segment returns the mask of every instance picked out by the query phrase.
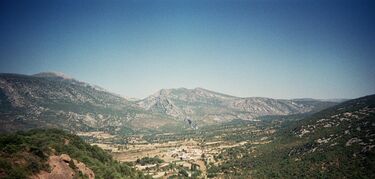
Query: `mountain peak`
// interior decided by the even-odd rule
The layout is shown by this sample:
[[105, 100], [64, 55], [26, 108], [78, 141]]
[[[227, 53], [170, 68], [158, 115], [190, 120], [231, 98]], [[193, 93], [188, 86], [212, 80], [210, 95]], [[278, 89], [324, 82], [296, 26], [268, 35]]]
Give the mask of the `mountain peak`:
[[196, 87], [193, 89], [198, 90], [208, 90], [201, 87]]
[[61, 72], [42, 72], [38, 73], [31, 76], [37, 77], [46, 78], [55, 78], [62, 79], [66, 80], [73, 79], [73, 78]]

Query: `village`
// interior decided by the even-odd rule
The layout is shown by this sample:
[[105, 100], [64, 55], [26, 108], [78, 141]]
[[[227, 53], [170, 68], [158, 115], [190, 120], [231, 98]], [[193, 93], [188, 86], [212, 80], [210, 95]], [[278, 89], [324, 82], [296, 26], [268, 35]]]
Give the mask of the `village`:
[[[207, 171], [209, 167], [220, 165], [224, 161], [219, 159], [219, 154], [226, 149], [246, 145], [262, 145], [270, 142], [268, 136], [276, 132], [272, 127], [261, 131], [251, 124], [240, 127], [236, 126], [218, 128], [212, 131], [211, 129], [197, 135], [185, 134], [185, 135], [169, 133], [155, 134], [151, 139], [144, 135], [138, 135], [120, 136], [114, 135], [104, 132], [84, 132], [78, 133], [78, 135], [91, 141], [91, 145], [96, 145], [112, 154], [113, 158], [119, 161], [132, 165], [137, 169], [155, 178], [172, 178], [180, 176], [195, 178], [207, 178]], [[228, 135], [228, 131], [241, 134], [239, 140], [232, 140], [232, 136]], [[247, 140], [244, 136], [248, 136], [252, 140]], [[210, 135], [207, 139], [206, 135]], [[254, 151], [257, 148], [253, 147]], [[161, 140], [165, 138], [167, 140]], [[211, 135], [208, 131], [212, 133]]]

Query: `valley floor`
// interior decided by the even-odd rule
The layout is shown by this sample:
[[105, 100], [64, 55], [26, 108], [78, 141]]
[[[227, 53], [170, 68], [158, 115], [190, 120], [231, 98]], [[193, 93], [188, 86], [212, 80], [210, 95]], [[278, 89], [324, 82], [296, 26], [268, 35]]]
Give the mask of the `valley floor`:
[[[215, 127], [206, 128], [196, 131], [197, 130], [186, 131], [180, 134], [168, 133], [164, 133], [149, 135], [117, 136], [111, 135], [103, 132], [87, 133], [81, 133], [78, 135], [87, 137], [90, 136], [96, 140], [90, 142], [112, 153], [114, 159], [122, 162], [131, 163], [139, 170], [150, 175], [154, 178], [171, 178], [179, 176], [183, 176], [197, 178], [206, 178], [211, 175], [208, 172], [208, 168], [219, 165], [226, 162], [218, 157], [224, 150], [245, 145], [252, 145], [254, 151], [258, 145], [266, 144], [270, 142], [269, 136], [276, 132], [275, 127], [280, 126], [276, 123], [248, 122], [241, 121], [239, 124], [235, 122], [231, 124], [214, 126]], [[160, 162], [140, 163], [139, 161], [146, 158], [149, 159], [161, 159]], [[126, 141], [122, 145], [120, 141]]]

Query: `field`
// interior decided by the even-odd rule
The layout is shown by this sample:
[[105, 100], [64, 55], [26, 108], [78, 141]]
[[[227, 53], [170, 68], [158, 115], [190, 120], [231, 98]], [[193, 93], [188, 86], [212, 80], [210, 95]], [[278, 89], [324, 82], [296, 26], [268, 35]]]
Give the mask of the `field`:
[[281, 125], [281, 121], [273, 120], [272, 122], [256, 121], [247, 121], [237, 120], [232, 122], [208, 127], [204, 127], [197, 130], [187, 130], [180, 133], [165, 133], [143, 134], [124, 136], [119, 136], [113, 135], [103, 132], [79, 133], [78, 135], [89, 141], [92, 145], [96, 145], [110, 152], [116, 160], [133, 165], [139, 170], [150, 175], [154, 178], [171, 178], [179, 176], [198, 178], [205, 178], [214, 174], [209, 173], [208, 169], [220, 165], [226, 161], [220, 156], [225, 150], [242, 146], [252, 146], [250, 151], [255, 152], [258, 145], [267, 144], [272, 140], [272, 136]]
[[[154, 178], [179, 178], [183, 177], [198, 178], [374, 178], [374, 170], [367, 170], [374, 166], [374, 145], [375, 117], [374, 98], [365, 97], [347, 102], [311, 115], [275, 116], [262, 117], [262, 119], [253, 121], [236, 120], [226, 123], [202, 127], [196, 130], [190, 129], [177, 132], [142, 133], [124, 136], [110, 134], [103, 132], [82, 133], [78, 134], [92, 144], [100, 147], [110, 152], [115, 159], [129, 166], [133, 166], [138, 170]], [[297, 119], [303, 117], [302, 121]]]

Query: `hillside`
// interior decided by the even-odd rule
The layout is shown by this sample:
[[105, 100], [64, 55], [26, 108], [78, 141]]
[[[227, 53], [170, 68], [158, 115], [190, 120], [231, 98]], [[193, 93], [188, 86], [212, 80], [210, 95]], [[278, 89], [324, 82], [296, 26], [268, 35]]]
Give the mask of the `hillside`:
[[125, 128], [146, 128], [149, 126], [144, 126], [142, 121], [159, 121], [159, 123], [152, 123], [154, 128], [167, 123], [174, 125], [175, 121], [165, 116], [151, 113], [138, 107], [131, 102], [115, 94], [106, 91], [99, 87], [83, 82], [74, 79], [61, 74], [49, 73], [42, 73], [31, 76], [14, 74], [0, 74], [0, 116], [1, 130], [10, 131], [40, 127], [53, 127], [67, 129], [74, 131], [91, 131], [96, 130], [120, 132]]
[[309, 113], [331, 106], [338, 103], [310, 99], [306, 100], [282, 100], [256, 97], [248, 98], [240, 98], [215, 92], [200, 88], [190, 89], [185, 88], [162, 90], [151, 96], [139, 101], [129, 100], [107, 91], [100, 87], [80, 81], [61, 73], [46, 72], [33, 75], [7, 74], [0, 74], [0, 131], [11, 131], [43, 127], [67, 129], [74, 132], [85, 131], [105, 131], [118, 134], [126, 134], [139, 132], [181, 130], [191, 127], [195, 128], [203, 125], [227, 122], [235, 119], [252, 120], [260, 116], [269, 115], [283, 115]]
[[150, 111], [157, 112], [182, 119], [188, 118], [195, 121], [199, 122], [203, 121], [209, 123], [229, 121], [235, 119], [251, 120], [263, 115], [286, 115], [311, 112], [318, 111], [333, 105], [338, 104], [333, 102], [316, 100], [312, 99], [307, 100], [283, 100], [267, 98], [255, 97], [241, 98], [215, 92], [201, 88], [190, 89], [182, 88], [176, 89], [163, 89], [152, 95], [142, 100], [137, 103], [140, 107]]
[[286, 123], [283, 130], [277, 132], [271, 136], [272, 142], [264, 145], [247, 145], [230, 149], [220, 154], [221, 158], [228, 160], [217, 167], [213, 166], [209, 169], [212, 175], [223, 174], [231, 176], [233, 175], [248, 176], [259, 178], [374, 178], [375, 158], [375, 95], [372, 95], [348, 101], [336, 106], [324, 110], [302, 120], [295, 122]]
[[0, 136], [0, 178], [44, 178], [106, 178], [148, 178], [130, 166], [116, 161], [105, 151], [96, 146], [92, 146], [86, 143], [80, 137], [55, 129], [47, 130], [33, 130], [26, 132], [11, 133]]

